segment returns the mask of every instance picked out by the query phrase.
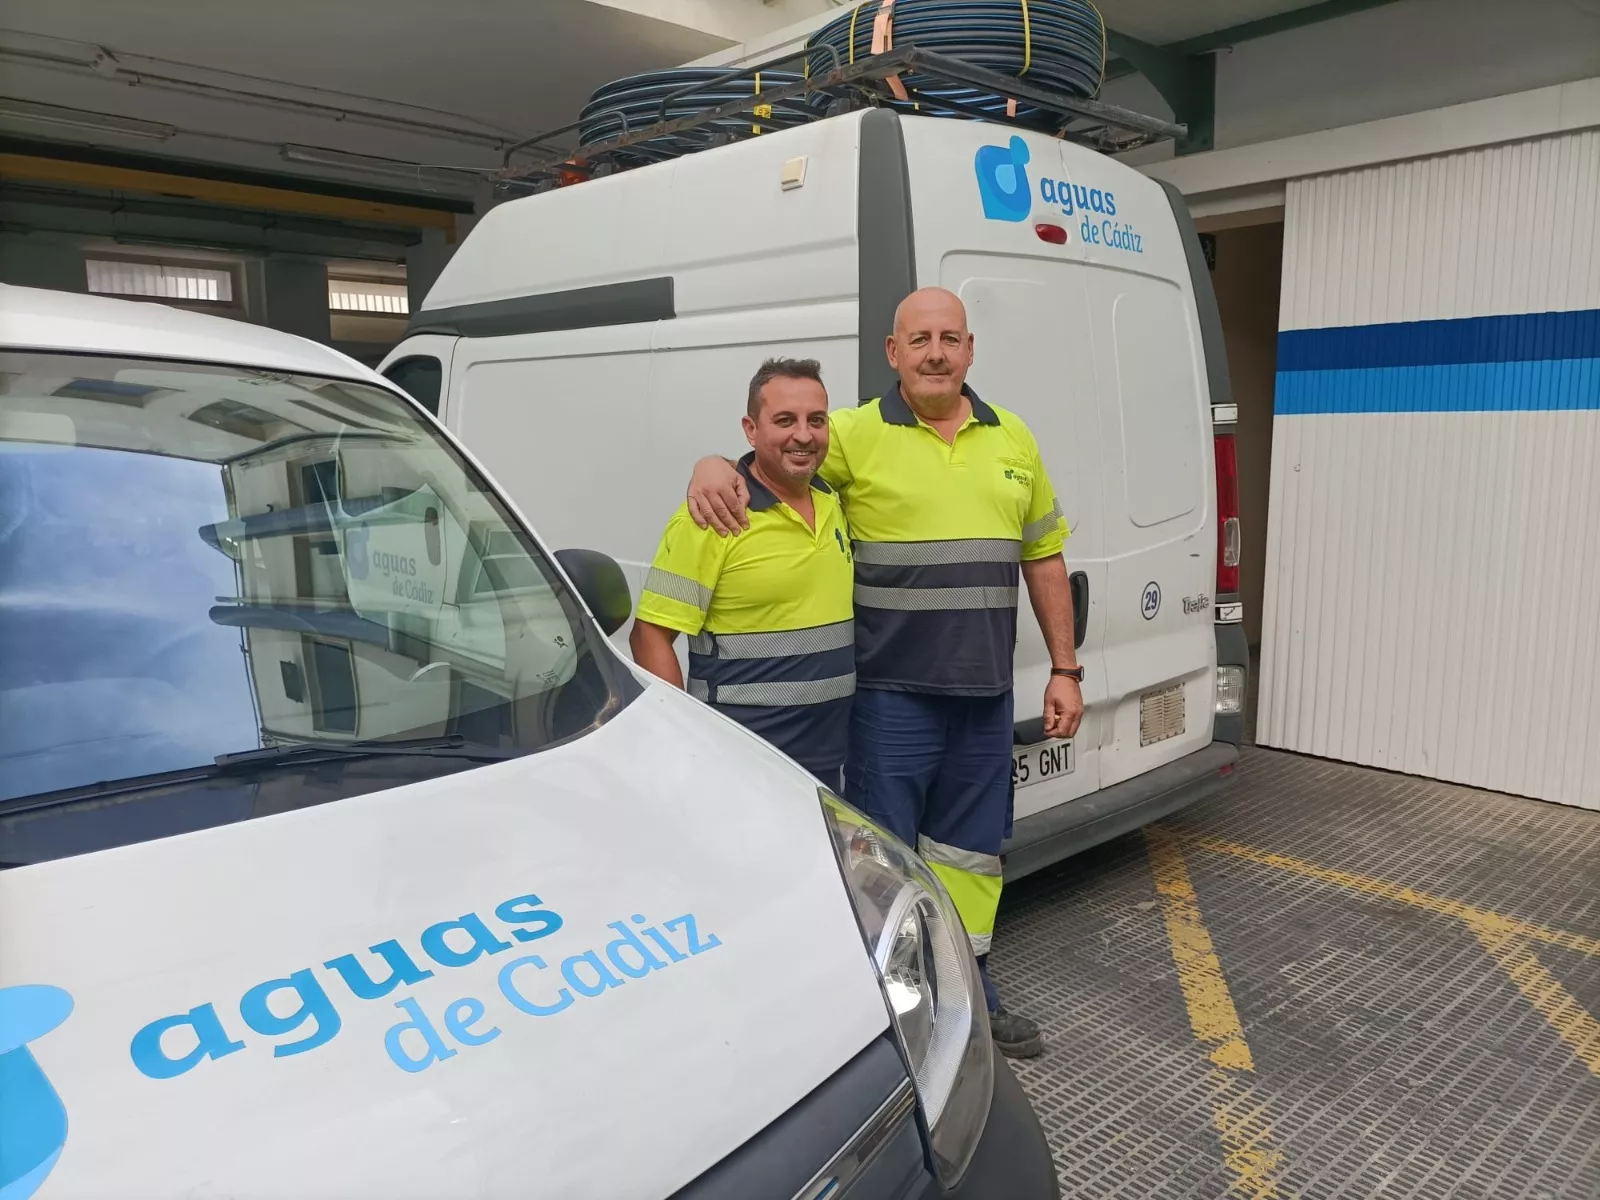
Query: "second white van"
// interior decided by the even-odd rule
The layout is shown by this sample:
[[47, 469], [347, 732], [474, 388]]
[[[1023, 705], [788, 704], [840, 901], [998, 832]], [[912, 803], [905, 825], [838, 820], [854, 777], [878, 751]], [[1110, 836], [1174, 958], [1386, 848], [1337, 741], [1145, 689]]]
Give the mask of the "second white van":
[[883, 350], [897, 302], [918, 286], [941, 284], [964, 298], [977, 346], [970, 381], [978, 394], [1019, 414], [1035, 432], [1072, 532], [1067, 549], [1087, 716], [1072, 742], [1045, 740], [1040, 712], [1049, 663], [1038, 629], [1024, 621], [1016, 653], [1015, 830], [1005, 852], [1009, 879], [1164, 815], [1223, 786], [1237, 758], [1248, 660], [1238, 593], [1238, 525], [1227, 367], [1208, 271], [1184, 201], [1175, 191], [1089, 149], [1038, 133], [872, 108], [505, 203], [487, 213], [460, 247], [380, 370], [439, 414], [562, 543], [595, 546], [622, 562], [635, 593], [698, 456], [735, 449], [746, 381], [769, 354], [819, 359], [834, 405], [880, 396], [894, 381]]

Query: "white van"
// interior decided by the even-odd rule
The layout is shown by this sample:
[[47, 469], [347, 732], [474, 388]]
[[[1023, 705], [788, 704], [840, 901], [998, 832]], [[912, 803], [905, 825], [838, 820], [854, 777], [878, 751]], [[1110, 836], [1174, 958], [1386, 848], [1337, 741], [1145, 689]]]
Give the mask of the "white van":
[[254, 326], [154, 306], [0, 286], [0, 1195], [24, 1197], [519, 1197], [713, 1200], [1058, 1196], [1049, 1150], [1013, 1075], [994, 1059], [977, 971], [950, 900], [921, 862], [744, 729], [632, 667], [605, 639], [629, 617], [618, 567], [592, 551], [547, 552], [481, 467], [407, 397], [335, 351]]
[[637, 592], [667, 517], [682, 500], [693, 461], [705, 454], [740, 450], [737, 426], [748, 378], [767, 355], [818, 358], [835, 405], [876, 397], [894, 382], [883, 348], [897, 302], [917, 286], [941, 284], [964, 297], [977, 344], [969, 381], [980, 396], [1020, 414], [1036, 435], [1072, 531], [1065, 553], [1073, 584], [1087, 716], [1072, 744], [1045, 742], [1040, 710], [1050, 663], [1035, 623], [1023, 620], [1016, 655], [1015, 831], [1005, 850], [1008, 879], [1160, 817], [1221, 787], [1236, 761], [1247, 666], [1237, 582], [1238, 525], [1227, 367], [1208, 271], [1181, 195], [1121, 164], [1075, 144], [1001, 126], [867, 109], [509, 202], [487, 212], [454, 255], [381, 371], [436, 411], [558, 543], [595, 546], [621, 562]]

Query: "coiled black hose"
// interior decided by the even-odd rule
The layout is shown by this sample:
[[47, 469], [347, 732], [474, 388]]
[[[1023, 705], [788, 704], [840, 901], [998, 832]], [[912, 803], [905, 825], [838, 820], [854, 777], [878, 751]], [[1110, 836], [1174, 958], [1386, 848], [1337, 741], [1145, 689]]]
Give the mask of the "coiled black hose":
[[[892, 46], [914, 45], [1074, 97], [1096, 96], [1103, 80], [1105, 35], [1102, 17], [1091, 0], [895, 0], [890, 8]], [[612, 81], [596, 90], [580, 114], [578, 133], [584, 146], [646, 128], [655, 122], [696, 116], [722, 105], [802, 81], [802, 74], [774, 70], [725, 81], [726, 68], [690, 68], [649, 72]], [[618, 165], [635, 166], [666, 160], [726, 140], [735, 140], [807, 123], [823, 116], [832, 97], [817, 92], [763, 105], [755, 110], [635, 144], [608, 156]], [[1005, 97], [913, 72], [901, 77], [909, 98], [881, 101], [904, 111], [941, 112], [941, 101], [972, 117], [1010, 121], [1028, 127], [1055, 129], [1061, 117], [1023, 101], [1010, 105]], [[808, 41], [807, 74], [820, 76], [840, 61], [852, 63], [872, 55], [875, 23], [886, 0], [866, 0], [814, 33]], [[691, 90], [670, 100], [663, 114], [661, 101], [687, 87]]]
[[[596, 90], [580, 114], [579, 135], [584, 146], [643, 129], [660, 120], [662, 100], [683, 88], [701, 85], [669, 102], [664, 116], [668, 120], [694, 116], [740, 98], [759, 98], [760, 92], [803, 81], [799, 72], [769, 72], [708, 86], [729, 71], [725, 68], [681, 68], [644, 73], [615, 80]], [[703, 148], [720, 138], [736, 140], [809, 122], [822, 115], [829, 97], [814, 94], [797, 96], [687, 130], [641, 142], [616, 152], [612, 157], [621, 164], [638, 165], [660, 161]]]
[[[1094, 97], [1103, 82], [1105, 35], [1102, 16], [1090, 0], [895, 0], [890, 9], [892, 45], [897, 49], [911, 44], [1077, 98]], [[885, 101], [906, 111], [916, 110], [918, 99], [951, 101], [988, 118], [1009, 119], [1021, 125], [1055, 126], [1060, 119], [1035, 106], [1019, 101], [1011, 117], [1006, 98], [912, 73], [901, 78], [910, 99]], [[866, 0], [813, 34], [807, 48], [829, 47], [850, 64], [871, 55], [875, 23], [885, 0]], [[807, 66], [810, 74], [824, 74], [834, 62], [831, 53], [810, 54]]]

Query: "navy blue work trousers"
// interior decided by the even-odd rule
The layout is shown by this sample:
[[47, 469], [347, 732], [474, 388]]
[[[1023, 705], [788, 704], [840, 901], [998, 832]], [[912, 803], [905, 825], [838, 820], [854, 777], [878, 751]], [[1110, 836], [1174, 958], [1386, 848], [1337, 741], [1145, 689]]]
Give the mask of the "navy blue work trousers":
[[[845, 765], [845, 796], [849, 803], [915, 849], [920, 834], [942, 844], [996, 856], [1010, 831], [1013, 803], [1011, 772], [1014, 721], [1012, 693], [989, 697], [947, 696], [858, 688], [851, 715], [849, 747]], [[978, 959], [990, 1010], [999, 1007], [984, 955]]]

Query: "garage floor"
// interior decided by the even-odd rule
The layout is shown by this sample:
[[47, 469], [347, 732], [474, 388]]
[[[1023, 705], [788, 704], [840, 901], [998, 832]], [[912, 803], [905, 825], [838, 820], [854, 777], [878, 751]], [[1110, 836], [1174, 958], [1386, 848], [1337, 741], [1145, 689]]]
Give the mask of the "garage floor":
[[1014, 1065], [1046, 1126], [1066, 1196], [1089, 1198], [1245, 1197], [1595, 1200], [1600, 1185], [1600, 814], [1247, 747], [1233, 789], [1168, 820], [1007, 888], [991, 963], [1008, 1006], [1042, 1021], [1050, 1043], [1044, 1057]]

